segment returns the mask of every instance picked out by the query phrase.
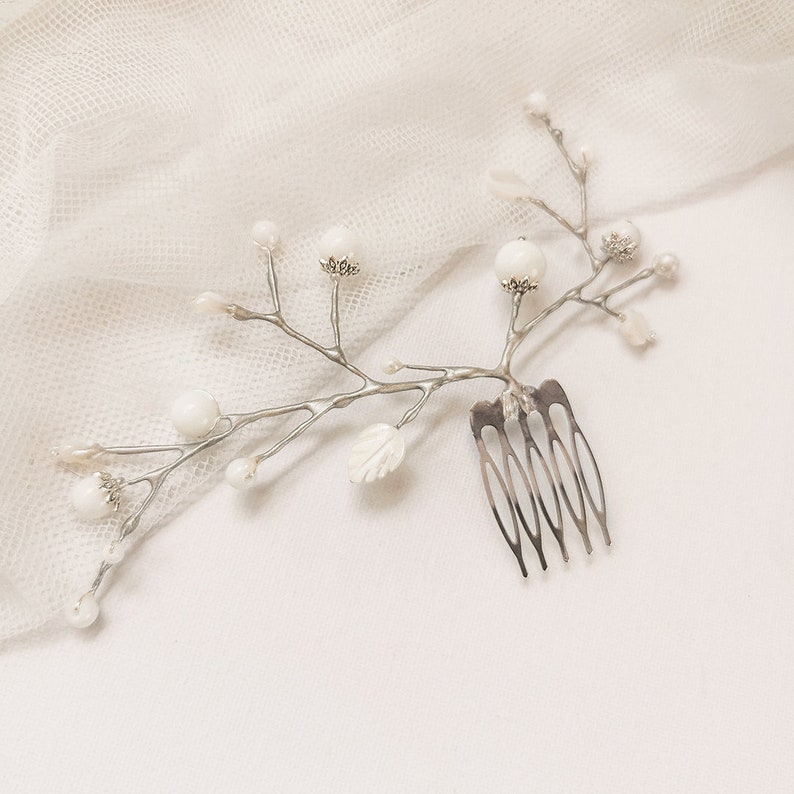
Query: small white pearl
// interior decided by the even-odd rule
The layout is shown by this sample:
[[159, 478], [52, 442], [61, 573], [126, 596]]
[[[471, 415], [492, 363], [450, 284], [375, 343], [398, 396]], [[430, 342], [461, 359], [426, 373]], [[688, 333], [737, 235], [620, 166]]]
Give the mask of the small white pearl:
[[171, 419], [177, 431], [190, 438], [202, 438], [208, 435], [215, 426], [220, 416], [220, 409], [214, 397], [206, 391], [196, 389], [185, 392], [174, 401], [171, 408]]
[[251, 233], [254, 243], [262, 248], [273, 250], [276, 247], [280, 239], [280, 230], [276, 224], [267, 220], [263, 220], [256, 223], [253, 227]]
[[210, 291], [206, 291], [193, 298], [192, 303], [192, 308], [197, 314], [204, 315], [218, 315], [228, 313], [230, 302], [220, 294]]
[[628, 220], [623, 220], [612, 224], [608, 231], [611, 233], [616, 233], [619, 238], [628, 237], [639, 247], [641, 240], [641, 234], [636, 226]]
[[403, 369], [405, 365], [400, 360], [395, 357], [389, 357], [382, 362], [381, 367], [382, 371], [386, 374], [394, 374]]
[[530, 94], [526, 99], [524, 103], [525, 111], [532, 117], [543, 119], [548, 116], [548, 100], [546, 95], [538, 90]]
[[125, 544], [119, 539], [113, 541], [105, 551], [103, 558], [104, 561], [110, 564], [117, 564], [124, 558], [126, 551]]
[[71, 487], [69, 496], [70, 502], [80, 518], [86, 520], [95, 520], [109, 517], [114, 511], [114, 505], [108, 500], [109, 490], [102, 488], [102, 481], [99, 473], [96, 472], [80, 480]]
[[672, 279], [676, 276], [680, 263], [678, 257], [674, 254], [669, 252], [665, 252], [654, 257], [653, 264], [653, 269], [656, 274], [667, 279]]
[[253, 486], [256, 482], [255, 477], [257, 469], [257, 460], [254, 458], [240, 458], [231, 461], [228, 465], [225, 471], [225, 478], [228, 484], [237, 489], [247, 489]]
[[72, 626], [76, 628], [87, 628], [95, 622], [99, 615], [100, 610], [97, 602], [93, 594], [89, 592], [76, 598], [73, 603], [69, 604], [65, 611], [65, 617], [67, 622]]
[[327, 260], [332, 257], [338, 261], [346, 257], [352, 262], [356, 262], [361, 252], [361, 243], [357, 234], [345, 226], [334, 226], [323, 234], [318, 246], [318, 251], [321, 259]]
[[643, 346], [654, 340], [654, 336], [644, 316], [638, 312], [633, 310], [627, 310], [622, 313], [620, 324], [620, 330], [625, 339], [633, 346]]
[[500, 282], [515, 277], [518, 281], [526, 277], [532, 282], [539, 282], [545, 274], [546, 268], [546, 261], [542, 250], [532, 242], [525, 240], [514, 240], [505, 244], [497, 253], [494, 263], [494, 269]]
[[91, 459], [100, 453], [105, 450], [99, 445], [78, 441], [57, 446], [52, 449], [53, 456], [63, 463], [75, 463]]

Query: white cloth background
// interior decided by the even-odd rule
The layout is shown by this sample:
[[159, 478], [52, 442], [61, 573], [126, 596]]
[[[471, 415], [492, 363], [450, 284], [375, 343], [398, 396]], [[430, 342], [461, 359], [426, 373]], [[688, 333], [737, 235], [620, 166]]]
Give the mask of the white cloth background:
[[[4, 637], [46, 626], [4, 648], [2, 761], [10, 791], [80, 790], [110, 783], [110, 790], [547, 791], [787, 791], [791, 789], [791, 579], [794, 563], [785, 495], [793, 467], [784, 397], [792, 391], [790, 326], [794, 13], [786, 3], [276, 3], [41, 2], [0, 31], [0, 211], [2, 219], [2, 479], [0, 626]], [[583, 265], [543, 218], [488, 198], [481, 177], [489, 165], [513, 166], [552, 204], [573, 212], [576, 197], [552, 145], [520, 117], [521, 97], [537, 86], [547, 90], [556, 122], [598, 153], [591, 181], [595, 226], [628, 214], [642, 228], [648, 253], [673, 247], [685, 262], [679, 285], [628, 298], [652, 319], [661, 344], [641, 357], [628, 350], [605, 317], [562, 318], [521, 358], [528, 383], [554, 376], [565, 385], [605, 475], [615, 545], [523, 580], [487, 512], [467, 424], [467, 405], [494, 392], [480, 383], [439, 394], [409, 432], [409, 458], [393, 480], [366, 492], [344, 484], [348, 442], [366, 423], [398, 419], [403, 406], [385, 401], [338, 415], [273, 461], [261, 490], [242, 497], [211, 485], [220, 457], [184, 476], [152, 517], [161, 530], [136, 548], [103, 591], [102, 625], [76, 637], [48, 619], [89, 580], [114, 527], [75, 523], [64, 500], [72, 475], [54, 470], [46, 450], [75, 436], [140, 443], [168, 437], [167, 405], [186, 386], [205, 386], [232, 412], [328, 389], [329, 371], [267, 329], [204, 322], [184, 309], [188, 296], [208, 287], [253, 303], [263, 290], [247, 230], [261, 216], [280, 222], [286, 310], [304, 330], [324, 334], [328, 317], [313, 247], [324, 227], [345, 221], [369, 241], [364, 263], [377, 272], [359, 279], [342, 311], [347, 347], [372, 368], [387, 353], [413, 360], [489, 363], [499, 350], [507, 308], [489, 270], [496, 244], [519, 233], [538, 235], [551, 260], [550, 291], [572, 280]]]

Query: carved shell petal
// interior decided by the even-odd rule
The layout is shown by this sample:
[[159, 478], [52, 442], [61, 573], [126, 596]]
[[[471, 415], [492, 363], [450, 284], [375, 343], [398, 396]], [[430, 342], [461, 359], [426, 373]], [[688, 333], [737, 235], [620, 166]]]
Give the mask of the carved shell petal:
[[405, 441], [398, 429], [385, 423], [379, 423], [367, 427], [357, 438], [351, 450], [348, 465], [349, 480], [354, 483], [365, 481], [372, 482], [377, 479], [381, 479], [396, 469], [403, 460], [405, 452]]
[[532, 195], [530, 187], [512, 171], [504, 168], [492, 168], [487, 171], [485, 177], [485, 183], [488, 190], [495, 196], [499, 198], [515, 201], [525, 199]]

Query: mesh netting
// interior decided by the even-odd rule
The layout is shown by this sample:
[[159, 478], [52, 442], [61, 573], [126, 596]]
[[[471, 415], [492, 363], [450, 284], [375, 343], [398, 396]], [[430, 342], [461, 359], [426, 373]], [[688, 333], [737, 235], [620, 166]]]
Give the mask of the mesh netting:
[[[175, 439], [166, 408], [185, 387], [207, 387], [228, 412], [251, 410], [320, 392], [328, 372], [274, 329], [207, 321], [185, 310], [190, 295], [209, 288], [254, 304], [263, 296], [262, 274], [247, 234], [254, 220], [270, 217], [281, 226], [284, 241], [280, 261], [285, 311], [308, 334], [327, 339], [327, 285], [317, 268], [315, 242], [327, 226], [345, 222], [366, 238], [365, 272], [347, 296], [341, 313], [350, 351], [362, 350], [385, 324], [433, 286], [432, 276], [460, 249], [534, 229], [537, 217], [484, 195], [481, 176], [489, 165], [511, 166], [555, 207], [576, 206], [555, 150], [519, 115], [521, 99], [538, 87], [551, 96], [553, 121], [571, 132], [574, 151], [582, 128], [596, 152], [593, 217], [679, 201], [792, 149], [794, 5], [777, 2], [505, 2], [269, 2], [63, 0], [37, 3], [0, 32], [0, 198], [2, 402], [5, 411], [0, 484], [0, 637], [39, 626], [93, 578], [101, 551], [113, 536], [114, 520], [92, 526], [75, 521], [65, 497], [74, 475], [54, 467], [47, 450], [55, 444], [80, 438], [105, 443], [151, 443]], [[140, 528], [141, 535], [195, 490], [213, 481], [222, 459], [212, 455], [179, 472]], [[243, 439], [223, 450], [222, 461], [232, 458]]]

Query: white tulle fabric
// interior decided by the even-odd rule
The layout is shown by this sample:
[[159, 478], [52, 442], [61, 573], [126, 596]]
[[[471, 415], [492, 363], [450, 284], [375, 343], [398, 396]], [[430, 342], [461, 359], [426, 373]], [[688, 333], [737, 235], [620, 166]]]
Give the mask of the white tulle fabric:
[[[378, 330], [434, 285], [433, 276], [462, 248], [500, 243], [539, 224], [535, 214], [486, 195], [481, 177], [490, 166], [511, 167], [553, 206], [576, 207], [554, 150], [520, 116], [521, 98], [538, 87], [548, 94], [553, 118], [570, 133], [574, 150], [579, 128], [597, 153], [595, 218], [681, 202], [747, 174], [759, 162], [792, 151], [794, 6], [784, 2], [519, 2], [353, 2], [346, 0], [271, 2], [51, 0], [9, 10], [0, 38], [1, 399], [5, 425], [0, 436], [0, 637], [14, 635], [45, 623], [90, 582], [116, 523], [81, 524], [66, 505], [73, 475], [52, 465], [49, 447], [78, 438], [105, 443], [149, 443], [174, 439], [167, 406], [185, 388], [207, 388], [227, 411], [251, 410], [320, 391], [328, 373], [274, 330], [198, 317], [187, 311], [189, 296], [209, 288], [254, 304], [264, 289], [248, 229], [262, 217], [281, 226], [284, 307], [310, 334], [327, 335], [326, 284], [316, 264], [316, 242], [326, 228], [340, 222], [356, 228], [367, 242], [364, 270], [341, 309], [349, 349], [359, 352], [377, 338]], [[220, 472], [242, 443], [178, 474], [139, 530], [141, 535]], [[483, 266], [490, 266], [495, 246], [482, 251]]]

